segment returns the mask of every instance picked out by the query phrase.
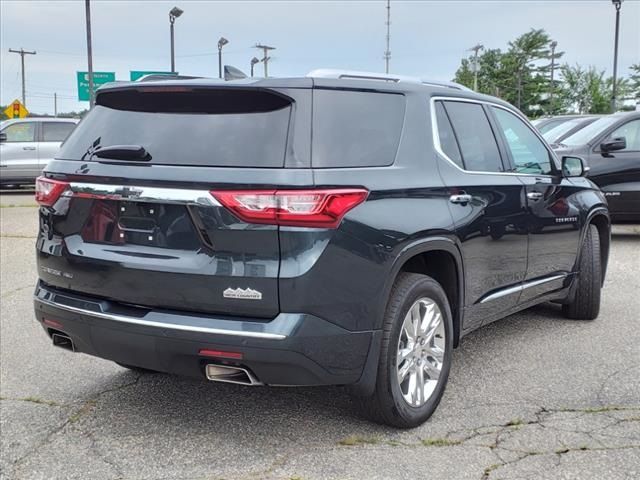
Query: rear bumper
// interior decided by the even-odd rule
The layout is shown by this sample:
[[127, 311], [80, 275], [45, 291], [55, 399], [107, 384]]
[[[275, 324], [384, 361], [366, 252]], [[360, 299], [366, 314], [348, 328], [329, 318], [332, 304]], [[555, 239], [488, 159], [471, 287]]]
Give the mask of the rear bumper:
[[[214, 317], [184, 312], [138, 308], [55, 289], [40, 282], [35, 291], [34, 300], [36, 318], [49, 335], [62, 332], [72, 339], [76, 351], [130, 365], [170, 373], [205, 378], [204, 367], [211, 363], [235, 365], [249, 369], [261, 383], [273, 385], [312, 385], [353, 384], [361, 378], [375, 332], [351, 332], [323, 319], [307, 314], [282, 313], [270, 320], [218, 316]], [[214, 358], [199, 355], [201, 350], [225, 351], [243, 354], [241, 360]]]

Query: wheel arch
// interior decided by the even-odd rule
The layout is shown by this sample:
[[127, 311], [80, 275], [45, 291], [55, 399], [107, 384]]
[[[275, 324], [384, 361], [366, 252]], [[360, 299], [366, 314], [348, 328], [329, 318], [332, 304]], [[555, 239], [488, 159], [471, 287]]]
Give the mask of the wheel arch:
[[601, 269], [602, 267], [602, 283], [604, 283], [607, 270], [611, 239], [611, 225], [610, 218], [607, 211], [604, 209], [598, 209], [591, 212], [585, 224], [585, 228], [582, 237], [581, 246], [586, 237], [586, 232], [590, 225], [593, 225], [597, 228], [600, 241]]
[[449, 300], [453, 318], [454, 336], [454, 347], [458, 346], [462, 329], [463, 319], [464, 291], [464, 275], [462, 257], [459, 249], [455, 241], [447, 237], [436, 237], [415, 242], [405, 246], [395, 260], [385, 286], [385, 291], [383, 296], [385, 309], [388, 301], [391, 289], [399, 273], [404, 272], [418, 273], [430, 276], [442, 286]]

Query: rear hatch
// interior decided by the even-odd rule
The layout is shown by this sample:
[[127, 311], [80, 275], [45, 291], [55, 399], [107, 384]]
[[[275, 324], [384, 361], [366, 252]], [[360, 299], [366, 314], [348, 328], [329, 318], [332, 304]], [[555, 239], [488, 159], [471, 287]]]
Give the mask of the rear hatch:
[[64, 144], [57, 158], [45, 170], [48, 179], [40, 185], [41, 227], [38, 243], [39, 278], [50, 286], [144, 307], [232, 315], [271, 318], [279, 313], [278, 284], [280, 253], [277, 224], [249, 223], [221, 204], [218, 192], [312, 185], [311, 170], [288, 167], [308, 166], [310, 127], [310, 92], [304, 84], [291, 88], [207, 85], [187, 82], [127, 85], [99, 92], [95, 106]]

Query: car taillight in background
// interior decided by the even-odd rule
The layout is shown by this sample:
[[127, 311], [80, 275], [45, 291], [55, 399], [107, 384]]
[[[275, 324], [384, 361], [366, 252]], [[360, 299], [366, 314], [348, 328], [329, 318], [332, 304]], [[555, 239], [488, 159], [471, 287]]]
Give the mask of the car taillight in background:
[[69, 184], [68, 182], [54, 180], [41, 176], [36, 179], [35, 201], [41, 205], [46, 206], [50, 206], [54, 205], [64, 191], [68, 188]]
[[241, 219], [249, 223], [255, 223], [304, 227], [335, 228], [339, 225], [342, 219], [347, 212], [366, 200], [369, 192], [364, 189], [355, 188], [351, 189], [279, 190], [247, 190], [211, 191], [212, 195], [224, 206], [229, 209]]

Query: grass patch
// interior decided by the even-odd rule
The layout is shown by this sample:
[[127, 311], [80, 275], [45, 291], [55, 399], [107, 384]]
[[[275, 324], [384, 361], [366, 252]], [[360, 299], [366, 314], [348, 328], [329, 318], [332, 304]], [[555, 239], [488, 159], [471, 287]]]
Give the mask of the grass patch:
[[524, 421], [520, 418], [516, 418], [511, 420], [504, 425], [507, 427], [520, 426], [524, 424]]
[[376, 437], [362, 437], [353, 435], [339, 441], [338, 444], [344, 446], [353, 446], [369, 444], [378, 444], [380, 441], [380, 439]]
[[499, 464], [492, 464], [484, 469], [483, 476], [483, 478], [488, 478], [491, 473], [492, 472], [502, 466]]
[[443, 438], [429, 438], [427, 439], [422, 439], [421, 441], [422, 445], [427, 446], [443, 447], [459, 445], [463, 442], [460, 440], [455, 440]]
[[96, 400], [89, 400], [79, 409], [71, 415], [68, 419], [69, 423], [76, 423], [96, 405]]
[[28, 402], [45, 405], [50, 406], [61, 406], [57, 402], [43, 399], [37, 397], [29, 396], [31, 397], [27, 397], [19, 399], [19, 400], [23, 401]]
[[31, 396], [27, 397], [19, 398], [11, 398], [3, 396], [0, 396], [0, 400], [10, 400], [27, 402], [44, 405], [50, 406], [54, 406], [58, 407], [62, 405], [54, 401], [43, 399], [36, 397]]

